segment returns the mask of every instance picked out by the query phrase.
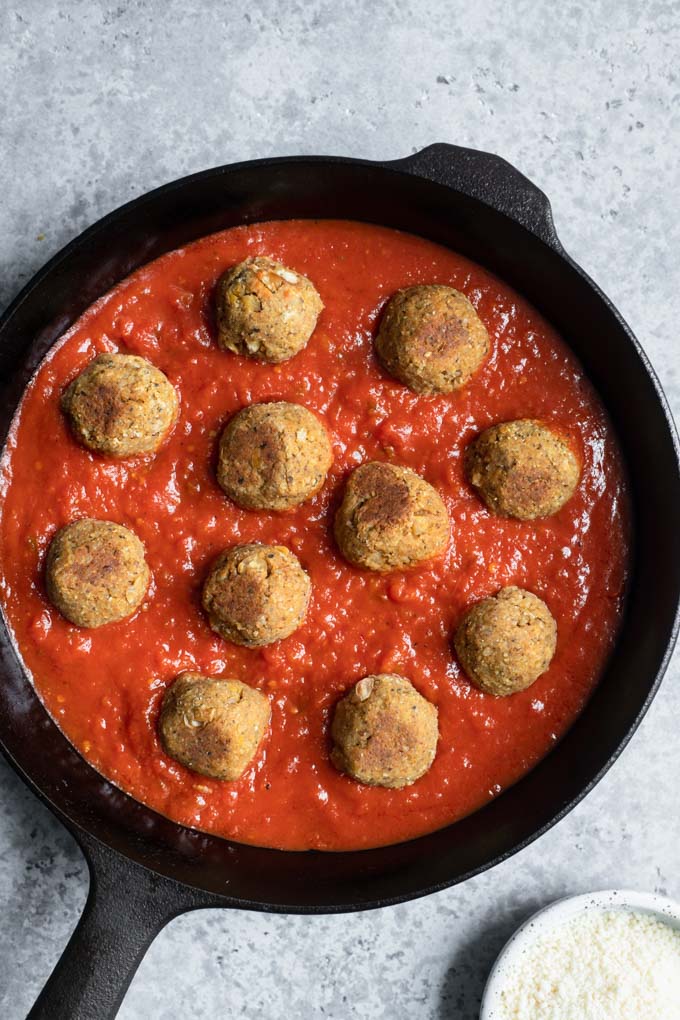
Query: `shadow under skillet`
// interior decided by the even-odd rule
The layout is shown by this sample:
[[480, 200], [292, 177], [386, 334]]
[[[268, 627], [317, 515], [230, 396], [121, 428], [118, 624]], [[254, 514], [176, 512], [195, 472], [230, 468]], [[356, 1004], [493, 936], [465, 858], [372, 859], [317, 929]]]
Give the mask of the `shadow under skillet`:
[[526, 919], [551, 900], [551, 894], [539, 897], [529, 897], [505, 908], [491, 905], [481, 930], [476, 930], [457, 950], [443, 980], [435, 1016], [437, 1020], [478, 1020], [483, 990], [492, 967], [501, 950], [514, 932]]

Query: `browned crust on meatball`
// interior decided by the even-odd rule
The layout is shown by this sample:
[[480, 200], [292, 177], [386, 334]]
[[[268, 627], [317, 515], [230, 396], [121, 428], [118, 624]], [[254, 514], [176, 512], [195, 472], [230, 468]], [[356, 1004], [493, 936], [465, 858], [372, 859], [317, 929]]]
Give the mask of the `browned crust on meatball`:
[[219, 484], [228, 497], [245, 509], [285, 510], [297, 506], [311, 498], [322, 488], [333, 459], [332, 445], [326, 428], [313, 413], [301, 405], [285, 402], [269, 402], [250, 405], [237, 413], [226, 425], [220, 441], [217, 475]]
[[440, 285], [417, 285], [400, 291], [391, 298], [384, 312], [376, 341], [376, 353], [388, 372], [417, 393], [426, 394], [451, 393], [466, 385], [487, 357], [490, 346], [488, 334], [475, 309], [465, 295], [451, 287]]
[[408, 522], [411, 511], [412, 489], [406, 477], [380, 464], [369, 464], [364, 472], [358, 474], [355, 478], [354, 494], [357, 501], [354, 519], [357, 526], [388, 528], [398, 527]]
[[217, 780], [232, 781], [239, 779], [253, 760], [266, 732], [271, 716], [269, 701], [261, 692], [235, 679], [209, 677], [195, 672], [182, 672], [165, 693], [159, 720], [159, 736], [164, 750], [169, 756], [194, 772]]
[[497, 595], [483, 600], [470, 609], [457, 629], [454, 641], [457, 656], [468, 678], [484, 692], [498, 697], [510, 695], [528, 688], [547, 670], [555, 653], [557, 637], [557, 625], [546, 604], [534, 594], [517, 587], [507, 587], [500, 590]]
[[248, 647], [263, 646], [290, 636], [299, 626], [305, 617], [311, 593], [311, 582], [294, 554], [284, 547], [259, 544], [246, 544], [227, 549], [217, 560], [204, 584], [202, 600], [211, 628], [226, 640]]
[[331, 731], [334, 744], [330, 757], [335, 767], [363, 784], [393, 788], [400, 788], [410, 785], [423, 776], [431, 766], [435, 756], [438, 738], [438, 712], [436, 706], [425, 699], [406, 678], [391, 674], [367, 676], [358, 682], [336, 706]]
[[448, 542], [450, 529], [448, 515], [442, 499], [432, 486], [410, 469], [386, 463], [370, 462], [355, 469], [348, 479], [342, 502], [335, 517], [335, 537], [343, 556], [351, 563], [362, 568], [382, 572], [413, 567], [443, 552]]
[[469, 446], [465, 455], [465, 467], [467, 478], [490, 510], [499, 515], [527, 520], [549, 516], [558, 512], [572, 496], [580, 480], [580, 466], [579, 461], [566, 439], [546, 424], [532, 419], [522, 419], [495, 425], [482, 432]]
[[223, 349], [261, 361], [279, 363], [292, 358], [306, 346], [316, 326], [318, 317], [324, 307], [321, 298], [310, 280], [301, 274], [264, 255], [247, 259], [228, 270], [218, 281], [216, 291], [216, 310], [219, 346]]
[[46, 564], [46, 584], [48, 597], [65, 618], [79, 627], [94, 628], [126, 618], [136, 611], [144, 599], [150, 582], [151, 574], [145, 559], [144, 547], [138, 537], [128, 529], [111, 521], [82, 519], [62, 528], [53, 539], [49, 549]]
[[96, 357], [64, 391], [61, 403], [62, 409], [68, 418], [73, 431], [80, 443], [93, 451], [115, 457], [126, 457], [156, 452], [176, 422], [179, 405], [176, 391], [165, 375], [147, 360], [138, 356], [118, 354], [103, 354]]

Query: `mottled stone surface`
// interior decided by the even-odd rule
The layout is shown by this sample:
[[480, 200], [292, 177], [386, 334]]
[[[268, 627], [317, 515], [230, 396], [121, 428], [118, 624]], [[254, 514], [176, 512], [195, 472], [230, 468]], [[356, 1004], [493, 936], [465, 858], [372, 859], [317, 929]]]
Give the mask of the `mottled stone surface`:
[[[557, 228], [566, 247], [609, 293], [640, 336], [679, 411], [677, 326], [680, 315], [677, 139], [680, 135], [680, 6], [676, 3], [611, 0], [557, 4], [544, 0], [487, 3], [409, 2], [402, 0], [236, 4], [190, 0], [95, 2], [63, 0], [0, 4], [0, 192], [0, 305], [65, 241], [104, 213], [152, 186], [210, 165], [269, 154], [334, 153], [380, 158], [402, 156], [437, 139], [497, 151], [533, 178], [552, 198]], [[157, 939], [133, 982], [121, 1012], [123, 1020], [221, 1016], [474, 1020], [487, 970], [504, 940], [528, 913], [559, 895], [607, 886], [628, 886], [680, 895], [678, 872], [680, 663], [677, 659], [648, 717], [622, 758], [586, 802], [539, 842], [488, 874], [426, 900], [362, 916], [298, 918], [210, 910], [177, 919]], [[86, 870], [74, 843], [4, 765], [0, 765], [0, 1013], [5, 1020], [22, 1018], [63, 947], [85, 900]]]

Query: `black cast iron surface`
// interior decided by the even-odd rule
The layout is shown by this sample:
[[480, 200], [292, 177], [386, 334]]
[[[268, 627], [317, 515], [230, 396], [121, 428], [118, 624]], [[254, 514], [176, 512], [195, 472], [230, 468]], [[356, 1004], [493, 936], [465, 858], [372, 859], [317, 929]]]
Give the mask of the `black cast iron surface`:
[[633, 572], [622, 634], [597, 691], [567, 736], [537, 768], [479, 812], [444, 830], [398, 846], [351, 853], [288, 853], [238, 845], [180, 827], [139, 804], [104, 780], [75, 752], [46, 713], [24, 673], [3, 622], [0, 626], [0, 745], [21, 776], [67, 826], [83, 848], [90, 868], [91, 888], [83, 919], [30, 1016], [44, 1020], [99, 1020], [113, 1016], [149, 943], [164, 924], [182, 911], [209, 906], [234, 906], [271, 911], [319, 912], [357, 910], [387, 905], [442, 889], [496, 864], [532, 841], [571, 809], [605, 773], [632, 735], [657, 689], [676, 637], [680, 578], [680, 533], [674, 517], [680, 498], [677, 440], [665, 401], [644, 354], [616, 310], [562, 249], [555, 233], [548, 199], [530, 182], [498, 156], [438, 144], [406, 159], [385, 163], [318, 157], [267, 160], [213, 169], [160, 188], [112, 213], [65, 248], [26, 287], [0, 321], [0, 440], [3, 444], [21, 393], [48, 348], [91, 302], [141, 264], [198, 237], [244, 222], [290, 217], [335, 217], [359, 219], [411, 231], [446, 245], [485, 265], [521, 292], [552, 322], [579, 356], [608, 409], [624, 451], [634, 506], [635, 532]]

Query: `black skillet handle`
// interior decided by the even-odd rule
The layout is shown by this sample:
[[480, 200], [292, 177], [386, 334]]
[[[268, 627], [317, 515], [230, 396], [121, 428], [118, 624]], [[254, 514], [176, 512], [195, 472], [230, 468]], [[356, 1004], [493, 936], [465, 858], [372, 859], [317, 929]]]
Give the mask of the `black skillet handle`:
[[115, 1017], [129, 985], [146, 951], [155, 937], [168, 922], [182, 912], [211, 904], [187, 887], [157, 875], [109, 850], [90, 837], [78, 832], [77, 837], [86, 857], [90, 872], [90, 888], [84, 912], [65, 950], [26, 1020], [110, 1020]]
[[533, 183], [504, 159], [494, 154], [442, 143], [432, 145], [408, 157], [387, 164], [452, 188], [493, 208], [514, 220], [538, 237], [559, 254], [564, 252], [556, 233], [550, 203], [545, 194]]

